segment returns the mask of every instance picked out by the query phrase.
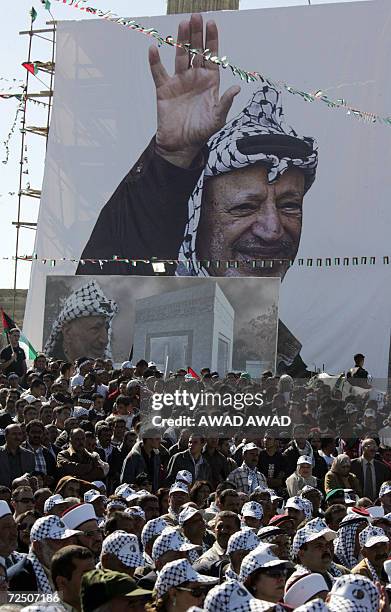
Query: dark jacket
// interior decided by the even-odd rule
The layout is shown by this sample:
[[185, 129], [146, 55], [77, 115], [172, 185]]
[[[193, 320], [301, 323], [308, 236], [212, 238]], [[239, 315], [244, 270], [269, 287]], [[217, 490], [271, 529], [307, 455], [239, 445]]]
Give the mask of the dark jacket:
[[83, 450], [76, 453], [70, 447], [69, 449], [60, 451], [57, 457], [58, 478], [69, 475], [92, 482], [94, 480], [101, 480], [105, 477], [103, 469], [98, 463], [97, 458], [92, 455], [87, 450]]
[[[45, 460], [46, 466], [47, 476], [54, 478], [52, 479], [56, 479], [56, 461], [53, 456], [47, 448], [43, 447], [42, 448], [43, 456]], [[26, 448], [26, 442], [24, 442], [21, 446], [22, 448]], [[31, 450], [27, 448], [31, 453], [32, 451]]]
[[[226, 457], [220, 451], [216, 449], [213, 454], [208, 453], [206, 445], [202, 454], [203, 458], [207, 461], [210, 467], [211, 471], [211, 484], [214, 491], [220, 482], [225, 481], [230, 472], [233, 470], [228, 462]], [[197, 478], [200, 480], [202, 478]]]
[[300, 454], [295, 445], [291, 444], [283, 453], [284, 461], [285, 459], [286, 476], [290, 476], [296, 470], [297, 466], [297, 461], [300, 455]]
[[30, 451], [21, 447], [20, 447], [18, 452], [20, 459], [20, 469], [16, 475], [12, 478], [10, 470], [9, 459], [9, 454], [5, 446], [0, 446], [0, 485], [4, 485], [11, 488], [12, 479], [24, 475], [22, 474], [33, 472], [35, 469], [35, 459], [34, 454]]
[[[171, 485], [175, 480], [178, 471], [187, 470], [193, 475], [193, 484], [196, 479], [195, 474], [195, 463], [189, 450], [186, 451], [178, 453], [171, 458], [168, 465], [167, 472], [166, 484]], [[212, 478], [212, 471], [207, 459], [204, 459], [198, 471], [197, 480], [205, 480], [211, 482]]]
[[37, 592], [38, 586], [36, 576], [32, 564], [30, 560], [26, 558], [24, 564], [20, 568], [18, 572], [14, 574], [9, 583], [9, 591], [12, 592], [26, 591], [31, 592]]
[[122, 454], [118, 447], [113, 446], [112, 451], [107, 461], [104, 449], [98, 446], [96, 449], [102, 461], [109, 463], [109, 471], [106, 478], [107, 485], [107, 489], [109, 494], [119, 485], [120, 480], [120, 476], [122, 468], [123, 460]]
[[[155, 138], [153, 138], [148, 147], [118, 187], [102, 210], [80, 260], [92, 258], [109, 259], [115, 254], [120, 258], [141, 259], [148, 260], [154, 255], [161, 259], [176, 259], [183, 239], [188, 213], [186, 205], [203, 170], [203, 165], [188, 169], [180, 168], [171, 164], [155, 153]], [[77, 274], [154, 275], [152, 265], [138, 263], [136, 267], [124, 262], [104, 263], [101, 268], [87, 262], [77, 268]]]
[[[142, 450], [143, 446], [143, 442], [139, 440], [133, 447], [127, 456], [123, 463], [120, 479], [121, 483], [126, 483], [130, 484], [134, 483], [137, 475], [141, 473], [148, 473], [148, 468]], [[153, 449], [153, 468], [152, 489], [155, 493], [161, 485], [160, 482], [160, 478], [161, 462], [160, 453], [157, 449]]]
[[[386, 481], [391, 479], [391, 470], [383, 463], [377, 460], [374, 460], [375, 476], [376, 481], [375, 483], [375, 490], [376, 496], [378, 496], [381, 484]], [[363, 458], [361, 456], [360, 458], [351, 460], [351, 472], [356, 475], [359, 481], [361, 487], [364, 492], [364, 489]]]

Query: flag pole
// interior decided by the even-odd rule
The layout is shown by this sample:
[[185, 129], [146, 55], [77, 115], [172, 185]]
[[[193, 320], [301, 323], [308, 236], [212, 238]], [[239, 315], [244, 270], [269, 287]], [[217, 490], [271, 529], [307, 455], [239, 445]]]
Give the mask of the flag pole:
[[164, 378], [165, 382], [167, 380], [168, 368], [168, 363], [169, 357], [170, 356], [166, 355], [165, 363], [164, 374]]

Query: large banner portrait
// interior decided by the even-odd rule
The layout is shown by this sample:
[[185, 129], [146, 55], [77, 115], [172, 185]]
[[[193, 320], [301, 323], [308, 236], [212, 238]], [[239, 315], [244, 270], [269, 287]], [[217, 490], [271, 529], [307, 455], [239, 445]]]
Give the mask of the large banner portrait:
[[96, 358], [111, 359], [116, 365], [132, 357], [153, 362], [160, 371], [174, 372], [183, 367], [191, 367], [196, 373], [207, 367], [224, 375], [233, 369], [244, 371], [257, 379], [264, 370], [275, 370], [278, 320], [278, 296], [280, 282], [278, 278], [223, 278], [137, 277], [97, 276], [93, 277], [57, 276], [47, 278], [44, 327], [44, 350], [48, 356], [72, 362], [83, 354]]
[[[387, 378], [391, 304], [389, 267], [383, 263], [391, 224], [390, 192], [391, 130], [385, 123], [361, 121], [341, 108], [329, 108], [322, 102], [305, 102], [303, 98], [266, 81], [243, 82], [228, 68], [206, 60], [173, 47], [153, 45], [153, 39], [109, 21], [61, 22], [58, 28], [54, 103], [37, 236], [25, 326], [26, 333], [38, 347], [43, 343], [45, 277], [62, 275], [100, 277], [154, 275], [150, 259], [167, 260], [164, 273], [179, 278], [228, 280], [272, 277], [281, 280], [276, 371], [300, 377], [322, 368], [334, 375], [351, 367], [353, 353], [365, 353], [367, 369], [375, 376]], [[391, 107], [389, 70], [391, 7], [387, 0], [378, 0], [375, 10], [372, 2], [226, 12], [191, 16], [179, 15], [140, 19], [141, 24], [220, 56], [228, 56], [232, 63], [310, 92], [322, 91], [331, 98], [348, 100], [359, 108], [387, 117]], [[57, 259], [55, 269], [42, 264], [42, 258]]]

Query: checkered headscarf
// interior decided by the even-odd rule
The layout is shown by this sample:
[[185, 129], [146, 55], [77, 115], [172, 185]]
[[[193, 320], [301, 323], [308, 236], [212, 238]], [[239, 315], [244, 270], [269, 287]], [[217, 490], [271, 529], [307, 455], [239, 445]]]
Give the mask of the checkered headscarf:
[[347, 516], [349, 520], [345, 525], [342, 519], [338, 532], [338, 536], [334, 541], [334, 551], [339, 563], [340, 563], [345, 567], [350, 570], [358, 564], [358, 559], [354, 554], [356, 535], [358, 529], [360, 525], [368, 523], [367, 519], [359, 517], [353, 523], [349, 514]]
[[[299, 136], [294, 129], [285, 123], [280, 93], [273, 87], [266, 84], [253, 94], [252, 98], [238, 116], [229, 122], [208, 141], [209, 156], [204, 170], [193, 192], [188, 204], [188, 221], [186, 226], [184, 239], [179, 255], [179, 260], [184, 263], [179, 265], [177, 275], [209, 276], [207, 270], [197, 261], [196, 246], [197, 231], [200, 219], [204, 182], [210, 178], [260, 162], [266, 164], [268, 175], [268, 180], [271, 184], [276, 181], [288, 170], [295, 167], [301, 169], [305, 175], [305, 190], [309, 189], [315, 179], [318, 160], [317, 145], [313, 138]], [[273, 135], [290, 137], [296, 139], [303, 149], [307, 148], [309, 152], [302, 157], [294, 158], [290, 156], [281, 157], [271, 153], [241, 153], [239, 141], [248, 137], [271, 136]]]
[[107, 318], [108, 334], [108, 343], [104, 355], [107, 360], [112, 358], [111, 348], [112, 320], [114, 316], [118, 311], [118, 306], [114, 301], [107, 298], [95, 280], [90, 280], [89, 282], [73, 292], [65, 301], [59, 314], [52, 327], [50, 335], [44, 347], [44, 353], [50, 356], [56, 344], [58, 337], [62, 330], [64, 323], [83, 317], [92, 316], [103, 316]]
[[50, 594], [54, 592], [42, 565], [35, 554], [31, 549], [26, 557], [30, 561], [33, 568], [36, 579], [37, 585], [37, 589], [38, 593]]

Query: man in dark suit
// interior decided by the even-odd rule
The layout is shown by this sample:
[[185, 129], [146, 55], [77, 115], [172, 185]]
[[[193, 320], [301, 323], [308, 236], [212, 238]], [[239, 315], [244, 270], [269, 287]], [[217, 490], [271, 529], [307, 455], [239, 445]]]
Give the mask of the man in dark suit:
[[43, 424], [41, 421], [34, 419], [27, 424], [26, 428], [27, 436], [27, 440], [22, 444], [22, 448], [29, 450], [34, 453], [35, 459], [35, 469], [45, 474], [44, 483], [47, 486], [51, 486], [56, 480], [56, 461], [53, 456], [47, 448], [43, 446], [42, 442], [45, 429]]
[[17, 424], [11, 424], [6, 427], [5, 432], [5, 445], [0, 447], [0, 485], [4, 485], [11, 488], [12, 481], [26, 473], [32, 473], [35, 469], [35, 459], [34, 454], [30, 451], [21, 447], [23, 440], [22, 428]]
[[109, 426], [106, 422], [103, 422], [96, 427], [96, 432], [98, 443], [96, 450], [98, 453], [102, 461], [109, 463], [110, 468], [107, 477], [107, 489], [108, 493], [112, 493], [119, 484], [123, 460], [120, 450], [115, 446], [111, 444], [111, 440], [112, 432]]
[[377, 448], [375, 440], [369, 438], [362, 441], [362, 454], [360, 458], [351, 460], [351, 472], [357, 476], [359, 480], [365, 497], [369, 497], [373, 502], [378, 497], [381, 484], [386, 481], [391, 479], [391, 470], [383, 463], [375, 459]]

